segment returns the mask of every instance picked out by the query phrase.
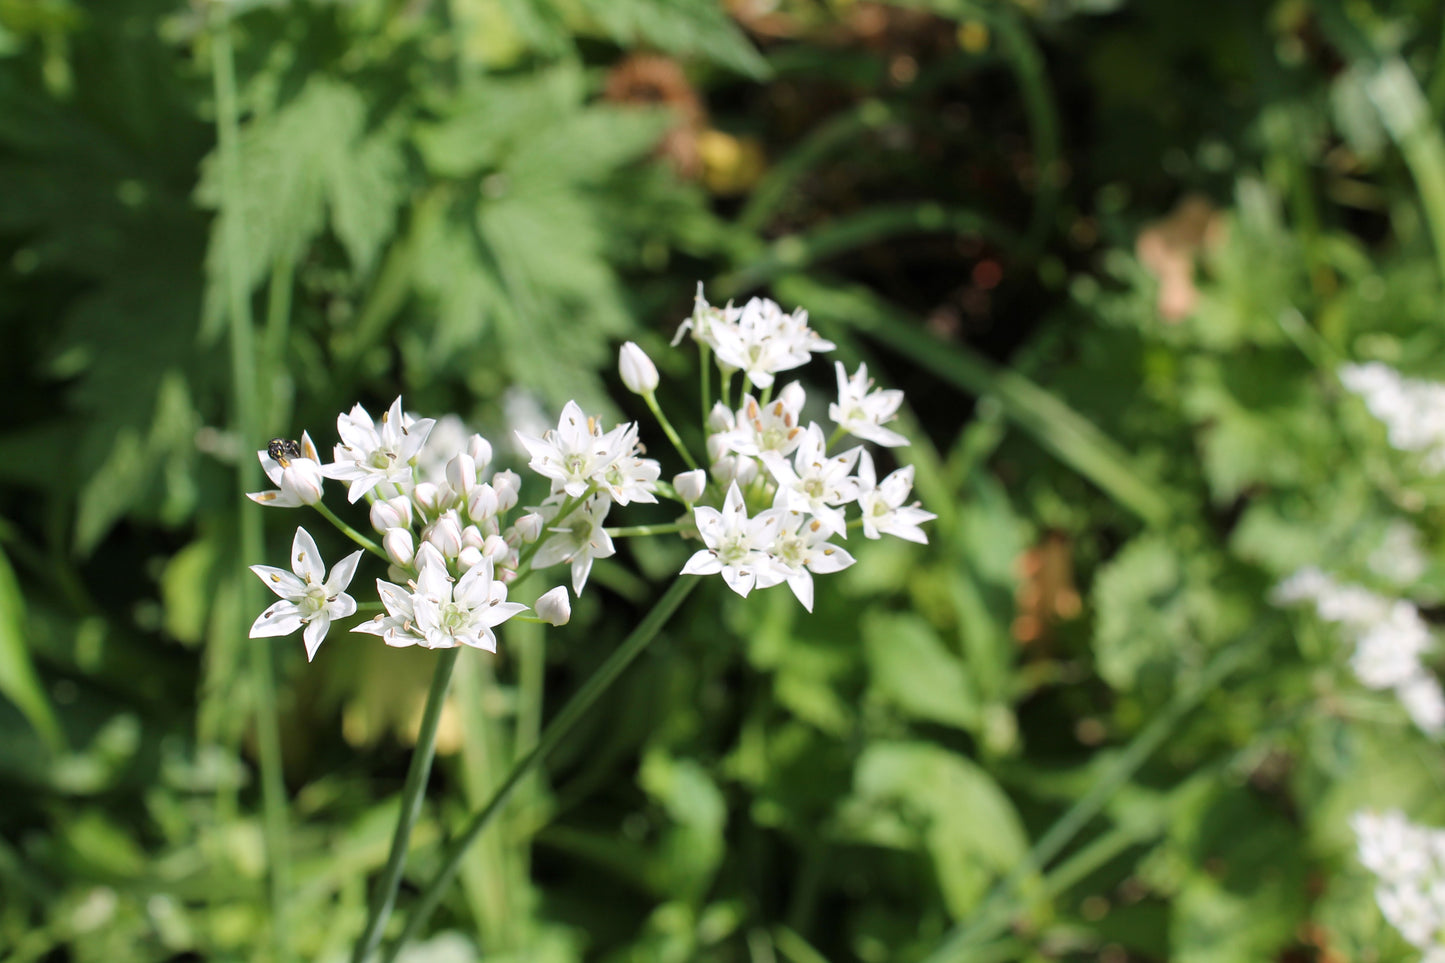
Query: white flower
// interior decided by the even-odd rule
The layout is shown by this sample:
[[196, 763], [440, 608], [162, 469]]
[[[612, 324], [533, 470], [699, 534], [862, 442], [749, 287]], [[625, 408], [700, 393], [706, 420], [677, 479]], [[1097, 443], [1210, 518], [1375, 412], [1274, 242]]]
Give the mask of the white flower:
[[1433, 641], [1428, 628], [1412, 603], [1402, 600], [1394, 602], [1385, 618], [1371, 624], [1359, 634], [1351, 665], [1360, 681], [1369, 688], [1384, 689], [1399, 685], [1421, 672], [1420, 655], [1432, 647]]
[[844, 513], [836, 507], [854, 501], [858, 494], [857, 481], [850, 476], [863, 450], [858, 446], [832, 458], [826, 455], [827, 443], [820, 426], [814, 423], [809, 425], [797, 448], [791, 466], [783, 456], [771, 451], [762, 452], [761, 459], [778, 484], [774, 507], [786, 510], [806, 512], [813, 515], [834, 533], [846, 534], [846, 519]]
[[904, 398], [904, 392], [894, 389], [869, 391], [873, 383], [868, 377], [866, 364], [860, 364], [856, 373], [849, 379], [842, 362], [834, 362], [839, 394], [839, 401], [829, 406], [828, 417], [845, 430], [857, 437], [887, 447], [905, 446], [909, 443], [907, 437], [881, 426], [895, 419]]
[[[624, 455], [624, 444], [628, 426], [620, 426], [603, 435], [594, 419], [586, 416], [575, 401], [569, 401], [564, 407], [556, 429], [547, 431], [539, 438], [517, 432], [516, 436], [532, 457], [528, 467], [553, 481], [553, 491], [565, 491], [571, 498], [580, 496]], [[636, 441], [634, 432], [627, 441]], [[626, 452], [632, 451], [629, 443]]]
[[533, 606], [538, 617], [551, 625], [560, 626], [569, 623], [571, 614], [570, 601], [565, 586], [558, 586], [541, 595]]
[[682, 574], [703, 575], [721, 573], [729, 588], [745, 598], [753, 588], [767, 588], [787, 580], [794, 573], [772, 556], [785, 513], [777, 509], [768, 509], [749, 519], [743, 497], [737, 485], [729, 486], [722, 511], [705, 506], [694, 508], [694, 516], [699, 533], [707, 548], [696, 552], [683, 567]]
[[661, 466], [656, 460], [637, 456], [641, 448], [638, 439], [638, 428], [634, 422], [619, 427], [622, 433], [617, 442], [619, 457], [592, 478], [601, 492], [605, 493], [616, 503], [624, 506], [634, 502], [651, 504], [658, 501], [653, 493], [661, 473]]
[[1392, 882], [1418, 878], [1430, 871], [1432, 865], [1428, 831], [1409, 822], [1399, 810], [1391, 810], [1381, 814], [1368, 811], [1360, 811], [1351, 816], [1350, 823], [1357, 837], [1359, 859], [1363, 865], [1385, 881]]
[[1437, 736], [1445, 732], [1445, 694], [1436, 678], [1421, 671], [1410, 677], [1396, 687], [1395, 692], [1407, 713], [1419, 729], [1432, 736]]
[[826, 574], [842, 570], [854, 564], [854, 558], [842, 548], [827, 541], [830, 534], [818, 519], [810, 519], [798, 512], [789, 512], [782, 523], [773, 553], [776, 560], [788, 569], [787, 584], [807, 611], [812, 612], [814, 595], [812, 574]]
[[462, 644], [495, 653], [497, 642], [493, 628], [528, 607], [507, 601], [507, 585], [494, 579], [493, 564], [488, 558], [471, 567], [455, 582], [448, 573], [446, 562], [433, 546], [425, 542], [417, 553], [418, 573], [409, 593], [399, 586], [378, 579], [377, 586], [387, 613], [356, 627], [353, 631], [379, 635], [387, 645], [400, 646], [419, 645], [431, 649], [451, 648]]
[[743, 371], [751, 384], [764, 388], [771, 386], [776, 373], [808, 363], [812, 352], [832, 350], [836, 345], [821, 338], [807, 326], [807, 312], [801, 308], [787, 315], [776, 303], [768, 299], [752, 298], [744, 306], [735, 323], [711, 323], [710, 332], [719, 365]]
[[292, 457], [283, 451], [278, 452], [279, 457], [272, 457], [270, 449], [258, 451], [258, 457], [267, 476], [280, 489], [247, 494], [249, 498], [261, 504], [276, 507], [295, 507], [314, 504], [321, 500], [324, 476], [318, 453], [308, 433], [303, 432], [299, 457]]
[[742, 309], [735, 308], [730, 301], [723, 309], [709, 305], [704, 296], [702, 282], [698, 282], [695, 295], [693, 314], [680, 325], [671, 343], [675, 347], [690, 330], [695, 341], [713, 347], [717, 346], [712, 331], [716, 325], [735, 325]]
[[610, 537], [602, 527], [612, 501], [605, 495], [594, 495], [564, 518], [552, 520], [561, 506], [559, 495], [553, 498], [558, 500], [542, 505], [540, 512], [549, 520], [548, 535], [541, 543], [532, 561], [533, 569], [540, 569], [564, 562], [570, 563], [573, 590], [579, 597], [586, 582], [594, 560], [608, 558], [615, 554], [615, 548]]
[[764, 406], [750, 395], [745, 396], [743, 404], [726, 429], [709, 436], [709, 455], [716, 460], [728, 451], [754, 457], [768, 451], [783, 455], [791, 454], [802, 441], [804, 430], [799, 423], [800, 414], [806, 399], [805, 391], [798, 382], [793, 382], [783, 388], [775, 400]]
[[1401, 450], [1425, 452], [1424, 465], [1430, 471], [1445, 469], [1445, 384], [1403, 377], [1398, 371], [1380, 362], [1344, 365], [1338, 372], [1345, 387], [1360, 396], [1373, 415], [1385, 424], [1390, 445]]
[[919, 508], [917, 501], [910, 505], [903, 505], [911, 492], [914, 469], [911, 465], [894, 471], [877, 485], [874, 463], [866, 451], [861, 454], [858, 467], [858, 500], [862, 513], [863, 530], [866, 538], [877, 539], [883, 534], [890, 534], [916, 543], [927, 544], [927, 536], [918, 526], [938, 516]]
[[251, 625], [250, 638], [272, 637], [288, 635], [305, 625], [304, 642], [308, 660], [312, 659], [328, 631], [332, 620], [346, 617], [356, 612], [356, 601], [344, 591], [349, 585], [362, 553], [358, 551], [338, 561], [327, 578], [324, 564], [312, 538], [303, 528], [297, 527], [291, 552], [292, 572], [270, 566], [252, 564], [251, 569], [282, 601], [273, 604]]
[[659, 383], [659, 374], [654, 364], [644, 351], [634, 342], [628, 341], [621, 348], [619, 354], [619, 372], [625, 387], [634, 394], [649, 395], [655, 391]]
[[1367, 560], [1367, 564], [1371, 571], [1397, 585], [1407, 586], [1418, 580], [1425, 572], [1429, 563], [1420, 539], [1420, 533], [1408, 522], [1402, 519], [1395, 519], [1388, 526], [1380, 544]]
[[324, 476], [349, 482], [348, 500], [353, 503], [383, 482], [392, 483], [399, 491], [410, 491], [412, 484], [412, 468], [434, 424], [434, 419], [414, 419], [404, 414], [399, 396], [382, 416], [379, 428], [359, 403], [348, 413], [338, 417], [337, 428], [342, 441], [334, 447], [334, 462], [323, 467]]

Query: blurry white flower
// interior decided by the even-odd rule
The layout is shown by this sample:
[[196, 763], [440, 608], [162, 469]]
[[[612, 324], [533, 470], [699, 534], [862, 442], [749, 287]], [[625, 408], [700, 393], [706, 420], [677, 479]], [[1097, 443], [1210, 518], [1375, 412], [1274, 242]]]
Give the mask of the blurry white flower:
[[528, 607], [507, 601], [506, 584], [493, 579], [494, 571], [491, 561], [486, 559], [470, 568], [454, 581], [448, 573], [446, 562], [431, 544], [425, 542], [417, 552], [418, 574], [410, 593], [399, 586], [378, 580], [377, 586], [387, 613], [356, 627], [353, 631], [379, 635], [387, 645], [400, 646], [419, 645], [431, 649], [449, 648], [464, 645], [495, 652], [497, 643], [493, 628]]
[[349, 482], [348, 500], [353, 503], [382, 483], [392, 483], [400, 491], [409, 491], [412, 486], [412, 467], [435, 422], [431, 419], [413, 419], [403, 413], [400, 396], [382, 416], [379, 428], [359, 403], [349, 413], [338, 416], [338, 433], [342, 440], [334, 449], [334, 462], [322, 468], [324, 476]]
[[787, 580], [793, 573], [770, 554], [776, 546], [784, 515], [779, 509], [768, 509], [749, 519], [741, 490], [734, 484], [729, 488], [722, 511], [705, 506], [694, 508], [694, 514], [698, 531], [707, 548], [696, 552], [683, 567], [682, 574], [706, 575], [721, 573], [729, 588], [745, 598], [753, 588], [766, 588]]
[[553, 518], [561, 506], [559, 496], [552, 496], [556, 500], [542, 506], [540, 510], [544, 518], [548, 519], [547, 534], [532, 560], [533, 569], [540, 569], [561, 563], [570, 563], [573, 590], [580, 597], [594, 560], [610, 557], [616, 553], [611, 538], [602, 527], [612, 501], [605, 495], [594, 495], [564, 518], [558, 519]]
[[571, 613], [569, 597], [565, 586], [558, 586], [541, 595], [534, 605], [534, 610], [539, 618], [555, 626], [566, 625], [570, 620]]
[[288, 635], [305, 625], [303, 636], [308, 661], [312, 659], [328, 631], [332, 620], [349, 616], [356, 611], [356, 603], [344, 590], [348, 587], [362, 553], [358, 551], [338, 561], [327, 578], [324, 564], [312, 538], [303, 528], [297, 527], [291, 552], [292, 572], [270, 566], [254, 565], [249, 567], [282, 601], [274, 603], [255, 620], [248, 635], [253, 638]]
[[619, 354], [619, 372], [625, 387], [634, 394], [649, 395], [655, 391], [659, 383], [659, 374], [654, 364], [644, 351], [634, 342], [628, 341], [622, 345]]
[[788, 315], [774, 302], [768, 299], [753, 298], [746, 303], [734, 323], [712, 323], [709, 327], [719, 365], [743, 371], [751, 384], [764, 388], [771, 386], [776, 373], [803, 365], [810, 360], [811, 353], [832, 350], [836, 345], [821, 338], [807, 326], [807, 312], [800, 308]]
[[1439, 682], [1432, 676], [1421, 671], [1409, 677], [1395, 688], [1395, 692], [1405, 710], [1417, 727], [1427, 734], [1437, 737], [1445, 732], [1445, 695]]
[[321, 498], [325, 478], [317, 451], [308, 433], [303, 432], [299, 457], [294, 457], [280, 450], [274, 458], [270, 449], [258, 451], [258, 457], [267, 476], [279, 489], [247, 494], [249, 498], [261, 504], [276, 507], [293, 507], [316, 504]]
[[711, 474], [720, 487], [736, 484], [740, 487], [747, 487], [759, 475], [759, 466], [757, 461], [751, 457], [736, 455], [725, 455], [715, 461], [711, 467]]
[[1394, 603], [1385, 617], [1367, 626], [1359, 633], [1351, 664], [1360, 681], [1369, 688], [1384, 689], [1399, 685], [1423, 671], [1419, 657], [1431, 647], [1434, 642], [1427, 627], [1413, 603], [1401, 600]]
[[860, 364], [856, 373], [850, 378], [841, 362], [834, 362], [839, 394], [838, 403], [830, 404], [828, 415], [840, 427], [857, 437], [887, 447], [905, 446], [909, 443], [907, 437], [881, 426], [895, 419], [904, 398], [904, 392], [894, 389], [881, 389], [870, 391], [874, 382], [868, 378], [866, 364]]
[[1397, 585], [1407, 586], [1417, 581], [1423, 574], [1428, 566], [1428, 559], [1421, 543], [1419, 530], [1403, 519], [1395, 519], [1389, 525], [1379, 546], [1367, 559], [1367, 564], [1371, 571]]
[[530, 512], [518, 518], [513, 527], [524, 543], [530, 544], [538, 540], [543, 530], [544, 520], [541, 514], [536, 512]]
[[671, 343], [675, 347], [690, 330], [695, 341], [715, 348], [714, 327], [720, 325], [734, 325], [741, 314], [741, 309], [735, 308], [730, 302], [723, 308], [714, 307], [708, 304], [704, 296], [702, 282], [698, 282], [696, 290], [692, 315], [680, 325]]
[[896, 470], [886, 477], [881, 484], [876, 483], [876, 472], [871, 456], [864, 450], [859, 459], [857, 479], [858, 489], [857, 499], [862, 511], [862, 523], [865, 537], [876, 540], [883, 534], [890, 534], [916, 543], [927, 544], [927, 537], [920, 527], [922, 523], [937, 518], [935, 514], [925, 511], [915, 502], [911, 505], [904, 504], [911, 492], [914, 470], [911, 465]]
[[859, 491], [857, 481], [850, 476], [862, 452], [861, 446], [831, 457], [826, 454], [827, 443], [820, 426], [813, 422], [804, 433], [790, 464], [784, 456], [772, 451], [762, 452], [761, 459], [778, 484], [774, 507], [790, 511], [806, 512], [813, 515], [832, 532], [846, 535], [846, 516], [838, 507], [856, 499]]
[[1424, 380], [1406, 378], [1390, 366], [1380, 362], [1344, 365], [1338, 372], [1345, 387], [1360, 396], [1371, 413], [1386, 425], [1389, 442], [1396, 449], [1424, 452], [1424, 467], [1433, 472], [1445, 468], [1445, 384]]
[[787, 584], [807, 611], [812, 612], [814, 595], [812, 574], [828, 574], [851, 566], [855, 560], [848, 552], [827, 540], [830, 534], [823, 524], [798, 512], [790, 512], [785, 517], [780, 527], [777, 541], [772, 554], [788, 571]]

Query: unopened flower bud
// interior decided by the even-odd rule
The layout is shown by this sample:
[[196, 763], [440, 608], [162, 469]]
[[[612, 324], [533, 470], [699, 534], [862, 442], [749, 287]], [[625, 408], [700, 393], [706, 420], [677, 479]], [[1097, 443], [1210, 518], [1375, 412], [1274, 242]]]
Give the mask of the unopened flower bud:
[[458, 556], [459, 567], [463, 570], [469, 569], [481, 563], [484, 557], [479, 547], [467, 546], [461, 550]]
[[481, 550], [483, 555], [491, 559], [496, 563], [500, 562], [511, 551], [511, 547], [506, 543], [505, 539], [498, 535], [493, 535], [486, 538]]
[[480, 523], [492, 518], [498, 513], [500, 506], [497, 490], [490, 484], [483, 483], [476, 486], [471, 490], [467, 503], [467, 515], [474, 522]]
[[716, 402], [706, 420], [706, 427], [709, 433], [713, 434], [730, 430], [735, 427], [734, 413], [721, 402]]
[[419, 482], [412, 491], [412, 499], [418, 510], [425, 515], [438, 515], [448, 507], [451, 497], [451, 493], [446, 487], [430, 482]]
[[744, 456], [728, 455], [718, 460], [712, 467], [712, 474], [720, 486], [725, 488], [735, 482], [742, 489], [752, 482], [758, 475], [758, 465], [754, 459]]
[[653, 362], [636, 343], [630, 341], [623, 344], [619, 354], [619, 368], [622, 381], [629, 391], [641, 395], [649, 395], [655, 391], [659, 383], [659, 374]]
[[465, 499], [477, 483], [477, 466], [475, 460], [465, 452], [460, 452], [447, 462], [445, 470], [447, 481], [452, 490], [461, 498]]
[[679, 497], [689, 506], [696, 502], [702, 495], [706, 488], [707, 480], [706, 473], [700, 469], [679, 473], [673, 480], [673, 487]]
[[534, 610], [539, 618], [552, 625], [559, 626], [567, 624], [571, 619], [570, 600], [565, 586], [558, 586], [541, 595], [534, 604]]
[[398, 566], [409, 566], [414, 558], [414, 544], [412, 532], [407, 528], [397, 527], [386, 531], [383, 537], [383, 546], [388, 558]]
[[454, 511], [448, 511], [429, 527], [425, 535], [425, 540], [434, 546], [444, 558], [457, 558], [462, 549], [461, 526]]
[[519, 517], [515, 524], [515, 529], [525, 543], [530, 544], [536, 541], [542, 533], [544, 521], [541, 515], [535, 511]]
[[709, 459], [715, 462], [723, 458], [729, 452], [729, 436], [725, 433], [709, 434], [706, 440], [706, 449]]
[[484, 471], [491, 462], [493, 455], [493, 450], [491, 445], [485, 438], [478, 434], [473, 434], [469, 438], [465, 452], [473, 459], [478, 472]]
[[395, 528], [410, 528], [412, 521], [412, 507], [411, 500], [405, 496], [397, 496], [389, 499], [380, 499], [373, 503], [370, 510], [370, 520], [376, 531], [383, 533]]
[[517, 503], [521, 485], [521, 477], [514, 472], [507, 470], [495, 474], [492, 478], [491, 483], [497, 494], [500, 512], [509, 512]]
[[485, 540], [485, 534], [475, 525], [466, 525], [462, 531], [462, 543], [464, 547], [472, 547], [481, 548]]

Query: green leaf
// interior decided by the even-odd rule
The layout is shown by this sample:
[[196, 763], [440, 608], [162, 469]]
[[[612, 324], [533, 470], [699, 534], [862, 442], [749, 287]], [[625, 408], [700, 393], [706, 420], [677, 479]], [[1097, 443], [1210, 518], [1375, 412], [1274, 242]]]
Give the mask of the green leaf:
[[20, 709], [40, 736], [53, 751], [63, 749], [63, 736], [30, 658], [27, 645], [25, 604], [18, 581], [7, 557], [0, 550], [0, 692]]
[[865, 616], [862, 627], [874, 693], [913, 718], [964, 728], [972, 728], [977, 724], [979, 711], [976, 695], [960, 659], [942, 643], [934, 629], [921, 617], [910, 614], [886, 614], [871, 612]]
[[615, 41], [624, 46], [634, 46], [641, 42], [674, 54], [703, 56], [756, 80], [766, 79], [770, 72], [766, 62], [720, 4], [710, 0], [579, 0], [579, 5], [589, 13]]

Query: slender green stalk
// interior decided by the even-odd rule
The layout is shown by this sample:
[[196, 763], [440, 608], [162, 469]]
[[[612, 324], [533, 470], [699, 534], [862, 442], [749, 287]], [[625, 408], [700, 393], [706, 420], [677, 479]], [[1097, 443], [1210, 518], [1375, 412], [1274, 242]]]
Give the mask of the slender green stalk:
[[701, 424], [705, 425], [712, 409], [711, 390], [711, 375], [710, 350], [707, 344], [699, 342], [700, 349], [701, 383], [700, 393], [701, 401]]
[[1255, 652], [1264, 626], [1258, 625], [1237, 641], [1216, 654], [1189, 686], [1180, 690], [1162, 712], [1132, 740], [1101, 778], [1050, 827], [1015, 870], [995, 887], [969, 923], [957, 926], [923, 963], [943, 963], [965, 959], [968, 950], [1006, 931], [1013, 915], [1016, 892], [1058, 854], [1103, 809], [1114, 795], [1172, 734], [1181, 720]]
[[698, 464], [682, 441], [667, 417], [660, 407], [653, 392], [647, 392], [643, 397], [649, 408], [657, 419], [665, 434], [684, 461], [690, 469], [698, 469]]
[[692, 528], [691, 524], [677, 523], [668, 523], [666, 524], [629, 526], [603, 529], [612, 538], [646, 536], [677, 533]]
[[338, 516], [322, 502], [318, 501], [313, 505], [320, 514], [361, 547], [385, 560], [390, 561], [389, 557], [383, 549], [375, 542], [352, 527]]
[[419, 733], [402, 791], [402, 806], [388, 859], [373, 896], [366, 926], [353, 951], [353, 963], [362, 963], [369, 959], [379, 944], [386, 924], [394, 907], [408, 852], [410, 837], [423, 804], [426, 786], [434, 757], [437, 731], [447, 690], [461, 647], [443, 650], [439, 657], [428, 696]]
[[[259, 436], [256, 358], [246, 256], [238, 99], [229, 18], [225, 4], [212, 5], [212, 64], [222, 191], [222, 221], [228, 306], [234, 428], [244, 447]], [[271, 639], [259, 639], [248, 645], [249, 663], [257, 703], [256, 726], [263, 801], [263, 829], [269, 867], [272, 933], [277, 961], [290, 959], [286, 908], [290, 883], [287, 805], [277, 713]], [[242, 458], [237, 473], [241, 557], [249, 561], [264, 557], [264, 534], [261, 515], [252, 509], [244, 494], [259, 487], [259, 463], [253, 458]], [[251, 580], [243, 577], [239, 597], [244, 609], [256, 593]]]
[[779, 925], [774, 927], [771, 932], [774, 944], [779, 952], [791, 963], [828, 963], [827, 959], [791, 928]]
[[680, 575], [634, 630], [571, 698], [542, 732], [534, 749], [517, 762], [485, 806], [475, 814], [448, 850], [442, 868], [426, 886], [401, 935], [383, 954], [381, 963], [391, 963], [405, 944], [420, 932], [453, 879], [468, 849], [500, 810], [519, 783], [551, 753], [580, 718], [657, 636], [665, 623], [699, 582], [697, 578]]

